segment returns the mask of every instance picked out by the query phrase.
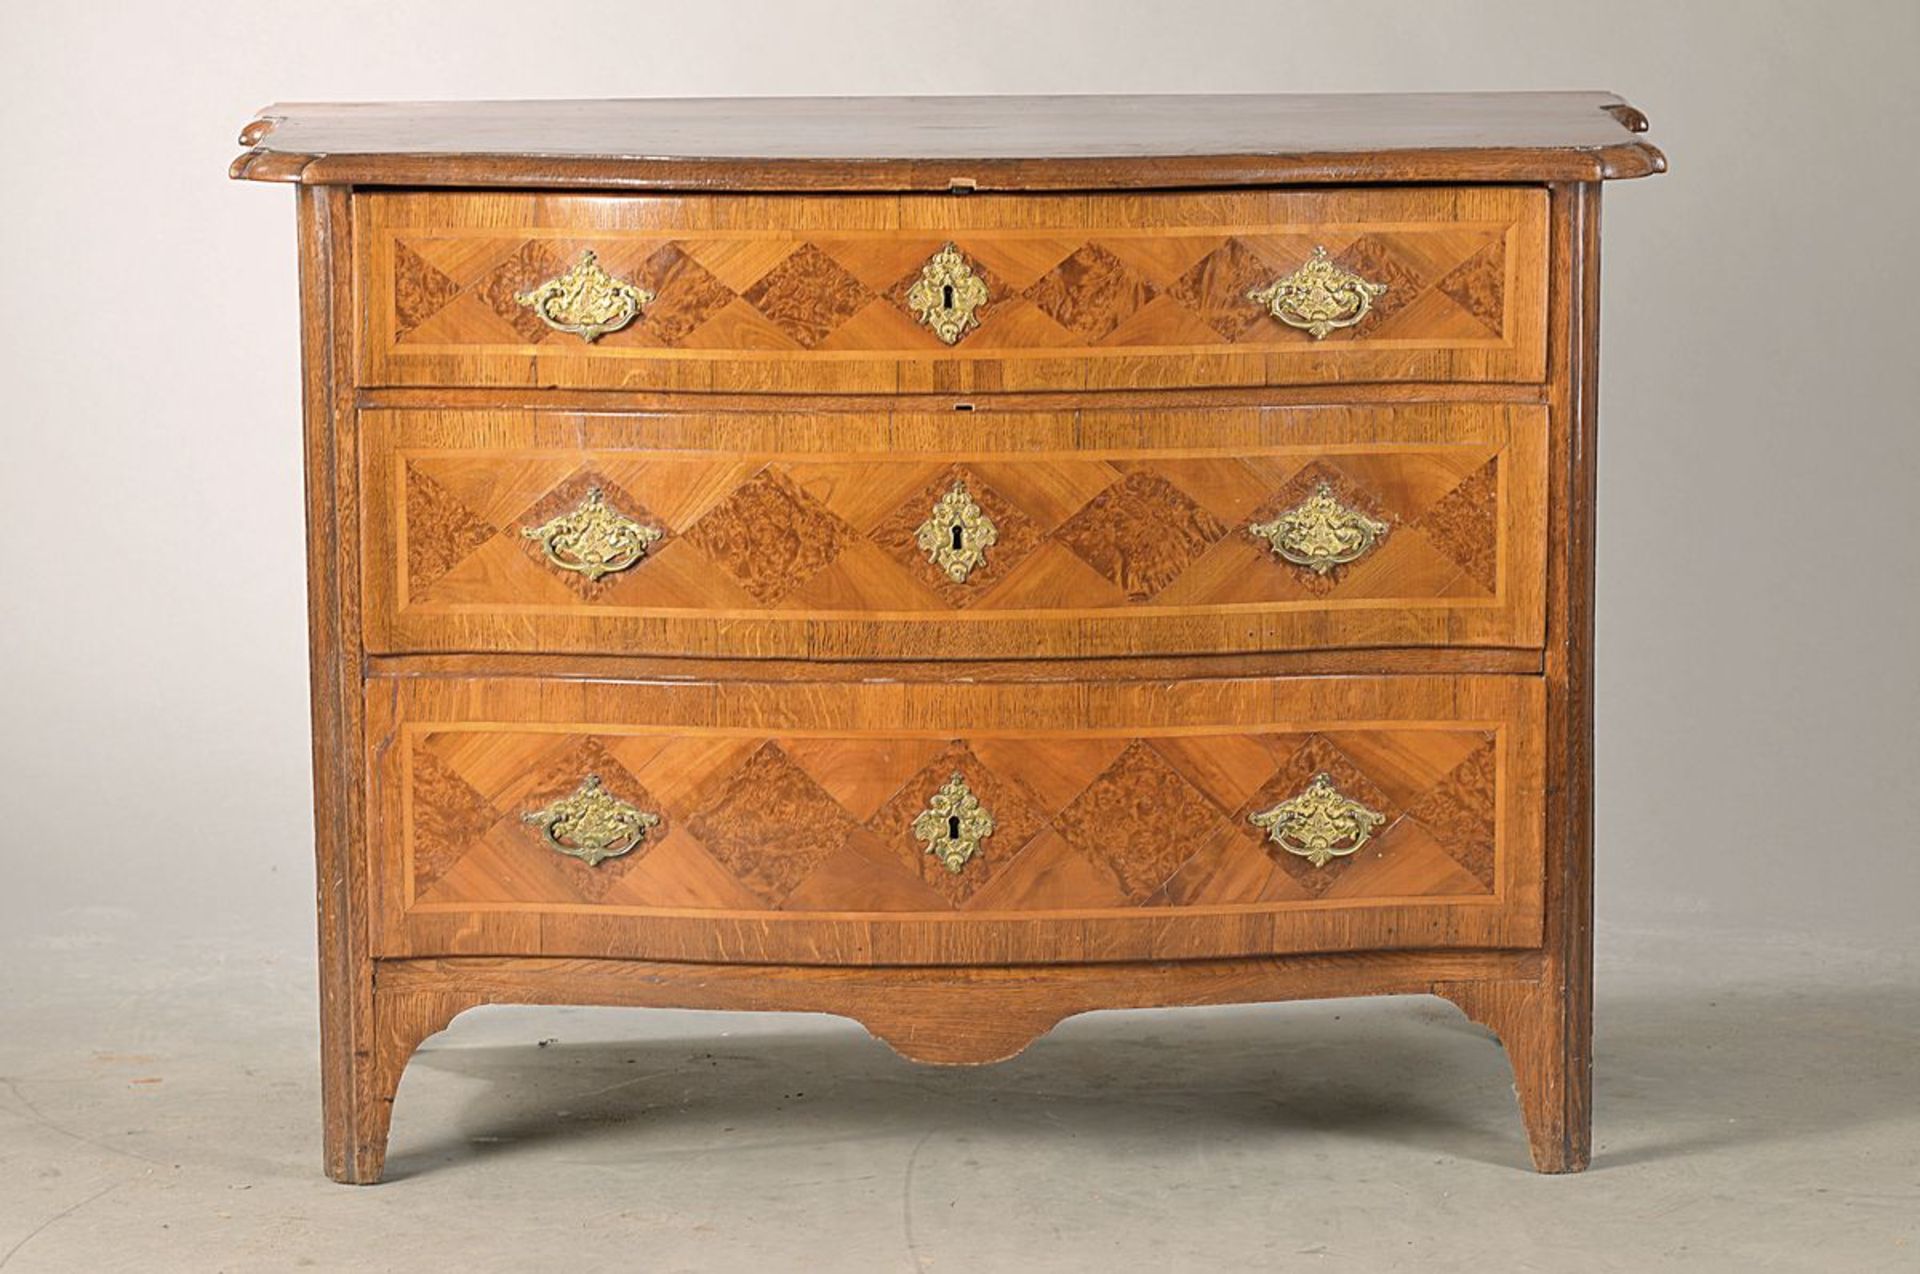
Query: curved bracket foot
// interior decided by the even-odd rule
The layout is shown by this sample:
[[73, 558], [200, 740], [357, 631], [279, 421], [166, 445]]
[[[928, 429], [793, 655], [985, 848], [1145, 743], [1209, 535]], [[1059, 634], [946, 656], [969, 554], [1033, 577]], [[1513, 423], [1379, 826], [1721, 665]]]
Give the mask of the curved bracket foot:
[[1590, 1102], [1591, 1062], [1587, 1034], [1571, 1031], [1564, 999], [1544, 984], [1528, 982], [1467, 982], [1433, 986], [1433, 993], [1453, 1002], [1470, 1019], [1492, 1030], [1501, 1042], [1514, 1072], [1515, 1090], [1536, 1171], [1553, 1174], [1583, 1171], [1590, 1161]]

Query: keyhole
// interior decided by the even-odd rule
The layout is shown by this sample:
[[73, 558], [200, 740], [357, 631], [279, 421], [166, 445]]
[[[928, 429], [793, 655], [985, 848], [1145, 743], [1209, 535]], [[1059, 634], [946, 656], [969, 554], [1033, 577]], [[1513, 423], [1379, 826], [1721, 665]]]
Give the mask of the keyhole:
[[956, 816], [949, 816], [948, 820], [948, 839], [957, 841], [960, 837], [960, 819]]
[[964, 549], [963, 534], [963, 528], [956, 524], [950, 528], [951, 548], [956, 552]]
[[954, 286], [950, 283], [943, 285], [943, 308], [950, 310], [954, 308], [955, 298]]

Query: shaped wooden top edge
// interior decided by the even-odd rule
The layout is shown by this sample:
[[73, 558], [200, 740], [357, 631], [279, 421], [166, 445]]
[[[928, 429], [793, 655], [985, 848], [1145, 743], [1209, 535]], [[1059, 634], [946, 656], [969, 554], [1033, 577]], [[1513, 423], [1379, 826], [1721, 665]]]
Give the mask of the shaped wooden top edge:
[[[1647, 115], [1614, 93], [1395, 95], [1149, 95], [1132, 97], [663, 99], [596, 102], [271, 104], [241, 130], [233, 178], [315, 184], [710, 192], [810, 192], [1096, 191], [1285, 185], [1592, 181], [1646, 176], [1666, 170], [1665, 156], [1644, 139]], [[1059, 117], [1026, 125], [1009, 102]], [[894, 125], [875, 103], [896, 104], [908, 118]], [[790, 131], [779, 122], [789, 107], [805, 113]], [[1441, 125], [1416, 128], [1423, 111], [1440, 113]], [[934, 127], [933, 111], [953, 114], [952, 129]], [[1104, 105], [1113, 119], [1091, 122], [1094, 104]]]

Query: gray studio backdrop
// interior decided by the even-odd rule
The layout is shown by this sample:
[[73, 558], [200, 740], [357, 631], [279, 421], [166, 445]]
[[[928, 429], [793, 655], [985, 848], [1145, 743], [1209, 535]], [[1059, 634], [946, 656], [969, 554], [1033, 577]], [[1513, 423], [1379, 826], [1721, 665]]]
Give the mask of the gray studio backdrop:
[[0, 11], [0, 288], [0, 600], [0, 925], [31, 942], [81, 942], [104, 931], [271, 936], [304, 947], [312, 921], [292, 199], [285, 190], [226, 182], [236, 129], [268, 100], [426, 97], [1110, 91], [1615, 89], [1646, 110], [1673, 163], [1669, 176], [1608, 187], [1603, 346], [1598, 820], [1603, 933], [1676, 922], [1873, 939], [1908, 925], [1919, 884], [1920, 733], [1920, 389], [1912, 116], [1920, 4], [1682, 0], [1107, 4], [1004, 0], [951, 3], [206, 3], [181, 6], [10, 0]]

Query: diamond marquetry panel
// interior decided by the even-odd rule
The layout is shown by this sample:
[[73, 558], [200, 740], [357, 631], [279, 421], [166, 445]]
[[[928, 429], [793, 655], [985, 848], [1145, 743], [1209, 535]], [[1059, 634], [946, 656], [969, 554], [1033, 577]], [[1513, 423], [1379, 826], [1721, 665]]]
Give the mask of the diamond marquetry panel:
[[547, 572], [586, 601], [607, 596], [621, 588], [628, 576], [646, 565], [646, 557], [634, 566], [593, 580], [583, 573], [558, 567], [549, 561], [541, 542], [524, 534], [522, 529], [539, 527], [582, 506], [593, 489], [598, 487], [607, 506], [625, 517], [661, 532], [661, 538], [648, 547], [647, 558], [665, 551], [671, 537], [671, 529], [639, 499], [603, 470], [589, 466], [575, 471], [510, 522], [505, 536], [516, 544], [534, 565]]
[[1314, 898], [1326, 892], [1343, 874], [1357, 866], [1360, 854], [1336, 857], [1319, 866], [1272, 843], [1263, 831], [1250, 825], [1249, 816], [1288, 799], [1307, 789], [1317, 774], [1327, 773], [1340, 793], [1387, 817], [1381, 828], [1390, 828], [1403, 812], [1384, 789], [1323, 736], [1308, 737], [1237, 812], [1236, 826], [1249, 828], [1245, 834], [1253, 838], [1297, 889]]
[[769, 903], [777, 905], [822, 862], [843, 848], [856, 825], [853, 817], [777, 746], [770, 742], [758, 750], [740, 768], [718, 780], [710, 797], [689, 821], [689, 829], [734, 876]]
[[1136, 741], [1054, 821], [1063, 838], [1089, 858], [1112, 871], [1127, 898], [1140, 903], [1155, 894], [1190, 856], [1230, 829], [1220, 810], [1148, 746]]
[[780, 472], [769, 468], [754, 475], [686, 531], [686, 538], [765, 606], [775, 604], [829, 565], [850, 542], [851, 533], [844, 523]]
[[752, 285], [744, 294], [744, 299], [807, 350], [818, 345], [860, 311], [874, 294], [841, 264], [809, 242], [800, 247]]
[[[1003, 874], [1047, 825], [1032, 799], [1016, 781], [989, 768], [966, 746], [954, 743], [908, 781], [868, 822], [868, 830], [891, 850], [900, 869], [909, 872], [955, 907], [967, 905], [977, 892]], [[979, 849], [960, 872], [949, 872], [911, 831], [912, 822], [927, 807], [932, 796], [956, 773], [961, 775], [972, 792], [994, 819], [994, 831], [982, 841]]]
[[[969, 606], [991, 593], [996, 585], [1010, 574], [1045, 540], [1034, 521], [971, 469], [964, 466], [950, 466], [897, 507], [894, 512], [871, 531], [869, 536], [892, 560], [937, 594], [946, 605], [958, 608]], [[935, 506], [957, 481], [964, 483], [971, 499], [992, 523], [997, 538], [985, 551], [985, 561], [971, 570], [964, 581], [955, 581], [933, 563], [917, 541], [918, 531]]]
[[405, 475], [405, 513], [409, 530], [406, 565], [408, 583], [416, 590], [428, 589], [451, 569], [496, 535], [497, 529], [480, 518], [422, 468], [409, 465]]
[[[1297, 632], [1271, 648], [1342, 645], [1345, 630], [1373, 645], [1402, 644], [1536, 645], [1541, 608], [1538, 563], [1544, 551], [1542, 440], [1531, 428], [1508, 433], [1498, 414], [1539, 409], [1458, 405], [1352, 418], [1320, 445], [1310, 436], [1320, 409], [1281, 409], [1273, 427], [1289, 444], [1122, 449], [1120, 434], [1186, 430], [1214, 441], [1240, 417], [1116, 412], [1072, 426], [1116, 434], [1106, 446], [938, 452], [941, 435], [1024, 428], [1015, 412], [932, 417], [884, 450], [885, 420], [788, 414], [664, 418], [643, 428], [677, 432], [660, 447], [641, 446], [618, 417], [587, 418], [588, 439], [560, 422], [503, 413], [369, 412], [369, 466], [367, 527], [371, 649], [585, 649], [690, 654], [688, 626], [725, 623], [736, 642], [745, 623], [830, 623], [877, 658], [933, 644], [949, 655], [1028, 653], [1041, 638], [1032, 625], [1134, 616], [1212, 624], [1169, 650], [1247, 649], [1249, 612], [1271, 631]], [[1362, 558], [1321, 573], [1283, 560], [1249, 529], [1304, 501], [1323, 483], [1341, 502], [1390, 528]], [[594, 580], [552, 562], [525, 531], [579, 506], [595, 486], [612, 509], [662, 533], [637, 563]], [[957, 481], [996, 529], [984, 561], [958, 582], [928, 559], [916, 533]], [[714, 436], [749, 427], [773, 440], [815, 437], [814, 451], [769, 451], [713, 445]], [[764, 634], [755, 638], [758, 653], [813, 654], [811, 644]], [[1155, 650], [1115, 631], [1109, 654]], [[1403, 414], [1430, 436], [1390, 437]], [[387, 625], [412, 635], [389, 647]]]
[[[371, 791], [367, 839], [378, 953], [582, 956], [807, 963], [929, 964], [1161, 959], [1397, 947], [1521, 947], [1538, 941], [1544, 873], [1544, 694], [1537, 677], [1424, 676], [1126, 681], [713, 680], [698, 673], [658, 679], [426, 676], [373, 678], [366, 701]], [[1269, 841], [1248, 816], [1301, 793], [1320, 773], [1385, 817], [1359, 851], [1317, 867]], [[524, 816], [576, 791], [589, 773], [613, 796], [660, 819], [632, 851], [591, 867], [557, 848]], [[959, 872], [928, 853], [912, 825], [956, 773], [994, 824]]]
[[1100, 341], [1154, 299], [1157, 290], [1110, 251], [1096, 242], [1083, 245], [1025, 291], [1023, 296], [1070, 333], [1086, 341]]
[[677, 345], [734, 302], [736, 293], [678, 244], [669, 243], [654, 253], [636, 273], [635, 282], [656, 296], [647, 307], [641, 331], [650, 341], [666, 346]]
[[396, 334], [402, 335], [442, 309], [459, 294], [461, 288], [451, 279], [403, 243], [396, 245], [394, 307]]
[[1423, 825], [1446, 851], [1488, 889], [1492, 888], [1494, 876], [1493, 845], [1495, 830], [1495, 753], [1490, 742], [1478, 748], [1437, 785], [1420, 794], [1408, 805], [1409, 816]]
[[[832, 197], [758, 201], [753, 231], [742, 233], [721, 201], [691, 198], [377, 194], [360, 199], [367, 244], [361, 267], [375, 304], [367, 360], [372, 384], [506, 383], [700, 390], [864, 392], [1240, 385], [1347, 379], [1538, 380], [1544, 373], [1545, 194], [1534, 189], [1486, 188], [983, 199]], [[639, 320], [590, 344], [552, 331], [512, 298], [562, 270], [588, 248], [608, 271], [657, 294]], [[1246, 295], [1300, 266], [1319, 245], [1341, 265], [1387, 287], [1364, 323], [1317, 340], [1268, 316]], [[990, 288], [979, 326], [950, 348], [913, 317], [905, 296], [923, 261], [952, 241]]]
[[[986, 735], [970, 739], [548, 735], [476, 731], [425, 735], [413, 751], [408, 792], [413, 893], [433, 905], [510, 899], [629, 906], [841, 911], [1042, 910], [1276, 903], [1334, 896], [1473, 896], [1491, 893], [1497, 873], [1493, 737], [1475, 730], [1367, 730], [1338, 733], [1229, 733], [1136, 738], [1028, 738]], [[1362, 852], [1317, 867], [1270, 844], [1246, 817], [1303, 790], [1319, 772], [1388, 819]], [[587, 773], [598, 773], [609, 791], [663, 819], [636, 850], [592, 867], [553, 851], [520, 816], [574, 790]], [[935, 792], [957, 772], [994, 818], [995, 829], [960, 873], [947, 871], [910, 829]]]
[[1173, 581], [1207, 548], [1227, 534], [1230, 528], [1199, 505], [1178, 486], [1147, 469], [1138, 469], [1096, 496], [1056, 533], [1056, 539], [1121, 589], [1131, 602], [1148, 601]]
[[504, 321], [528, 344], [537, 344], [555, 333], [527, 307], [515, 300], [516, 294], [530, 290], [567, 267], [567, 261], [544, 242], [531, 242], [520, 245], [501, 263], [482, 277], [474, 290], [494, 314]]
[[1435, 547], [1460, 564], [1475, 583], [1490, 593], [1497, 586], [1498, 478], [1496, 463], [1491, 460], [1430, 506], [1418, 519], [1415, 525]]
[[1248, 294], [1271, 283], [1279, 272], [1237, 238], [1229, 238], [1182, 274], [1169, 290], [1170, 295], [1230, 342], [1238, 339], [1256, 324], [1270, 321], [1259, 307], [1247, 304]]
[[1437, 287], [1463, 311], [1473, 316], [1491, 333], [1499, 333], [1504, 311], [1505, 276], [1503, 255], [1495, 245], [1488, 245], [1445, 275]]

